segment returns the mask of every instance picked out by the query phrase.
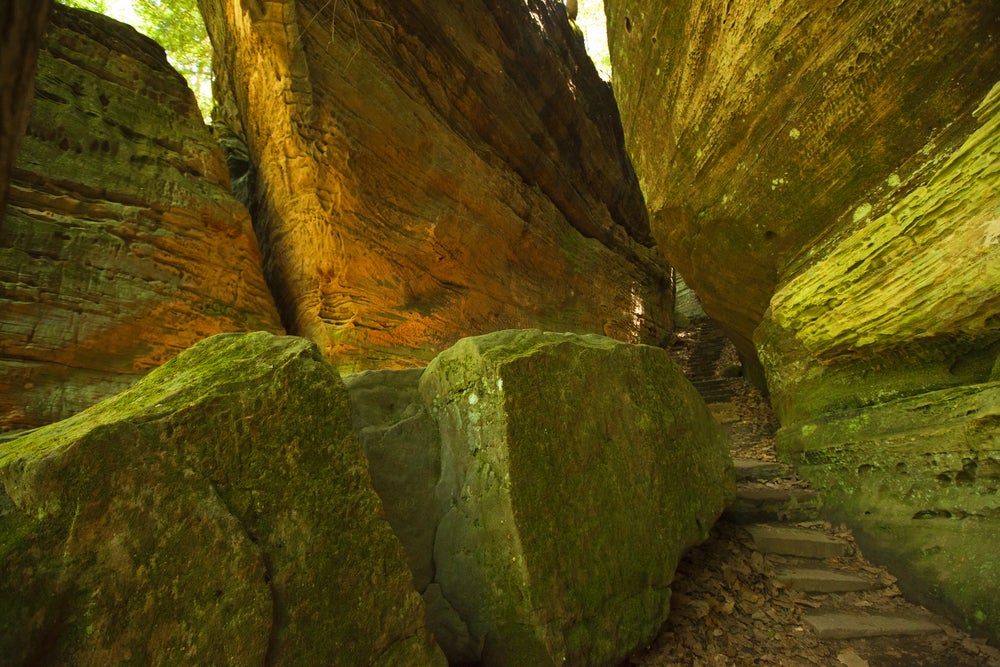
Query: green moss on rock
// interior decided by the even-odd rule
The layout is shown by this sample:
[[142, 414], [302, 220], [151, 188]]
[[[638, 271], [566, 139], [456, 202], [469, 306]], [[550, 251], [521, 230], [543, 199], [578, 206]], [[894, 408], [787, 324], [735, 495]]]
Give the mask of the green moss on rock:
[[[412, 664], [440, 664], [444, 661], [424, 630], [422, 605], [412, 587], [401, 549], [383, 516], [352, 429], [344, 385], [311, 342], [261, 333], [220, 335], [207, 339], [146, 376], [131, 389], [76, 416], [0, 446], [0, 476], [5, 492], [2, 534], [15, 536], [5, 541], [4, 572], [25, 571], [27, 583], [3, 576], [3, 618], [22, 616], [41, 620], [14, 639], [13, 654], [32, 655], [42, 650], [55, 662], [78, 664], [259, 664], [266, 658], [278, 664], [326, 664], [348, 654], [368, 664], [399, 664], [404, 653]], [[48, 588], [55, 596], [32, 594]]]
[[437, 357], [420, 378], [421, 394], [438, 421], [442, 446], [439, 497], [445, 508], [435, 542], [435, 582], [481, 644], [483, 664], [612, 664], [655, 634], [669, 612], [670, 581], [681, 552], [702, 540], [733, 492], [733, 474], [725, 435], [667, 353], [658, 348], [623, 344], [608, 338], [517, 330], [464, 339]]
[[993, 382], [941, 390], [787, 427], [779, 433], [779, 453], [798, 462], [800, 473], [822, 492], [825, 507], [839, 519], [850, 520], [866, 553], [888, 563], [907, 591], [927, 604], [942, 609], [974, 633], [1000, 638], [1000, 561], [996, 556], [996, 537], [1000, 528], [1000, 383]]

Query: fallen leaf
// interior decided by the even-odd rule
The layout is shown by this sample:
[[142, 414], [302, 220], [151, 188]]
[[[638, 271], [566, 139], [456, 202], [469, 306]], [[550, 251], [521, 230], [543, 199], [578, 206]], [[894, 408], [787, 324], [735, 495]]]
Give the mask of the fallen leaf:
[[839, 652], [837, 658], [840, 663], [849, 667], [869, 667], [869, 662], [858, 655], [853, 648], [848, 648]]

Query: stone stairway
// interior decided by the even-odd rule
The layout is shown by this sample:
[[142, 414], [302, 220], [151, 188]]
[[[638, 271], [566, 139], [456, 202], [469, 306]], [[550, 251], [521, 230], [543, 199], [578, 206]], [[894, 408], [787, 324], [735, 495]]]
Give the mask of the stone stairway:
[[814, 520], [819, 517], [819, 499], [816, 492], [796, 480], [792, 467], [777, 463], [750, 459], [734, 458], [737, 482], [737, 497], [725, 513], [725, 519], [740, 525], [773, 521], [803, 521]]
[[964, 634], [942, 618], [905, 599], [890, 572], [865, 560], [847, 527], [835, 527], [821, 518], [822, 497], [797, 477], [794, 467], [774, 461], [773, 436], [777, 427], [765, 399], [749, 397], [740, 379], [725, 377], [719, 369], [734, 362], [734, 355], [716, 326], [707, 320], [697, 320], [679, 341], [678, 360], [715, 415], [731, 435], [738, 493], [704, 544], [691, 551], [678, 567], [670, 618], [656, 642], [631, 660], [632, 664], [653, 666], [694, 665], [824, 665], [856, 667], [1000, 667], [1000, 651]]
[[705, 316], [693, 322], [693, 338], [698, 341], [686, 365], [689, 379], [708, 404], [730, 401], [733, 396], [728, 379], [717, 374], [717, 366], [726, 343], [726, 339], [716, 323]]
[[761, 461], [737, 460], [738, 482], [737, 501], [722, 520], [743, 524], [749, 519], [760, 521], [760, 517], [767, 517], [765, 521], [744, 525], [756, 549], [774, 564], [773, 576], [778, 584], [816, 599], [817, 608], [801, 614], [801, 621], [822, 640], [837, 640], [876, 637], [902, 637], [943, 632], [945, 625], [927, 612], [895, 595], [895, 604], [874, 614], [856, 605], [850, 594], [886, 588], [894, 584], [894, 577], [861, 576], [863, 562], [851, 542], [821, 529], [826, 524], [818, 520], [819, 498], [812, 489], [791, 487], [775, 489], [763, 500], [759, 491], [762, 483], [778, 481], [786, 483], [795, 477], [794, 469], [786, 465]]

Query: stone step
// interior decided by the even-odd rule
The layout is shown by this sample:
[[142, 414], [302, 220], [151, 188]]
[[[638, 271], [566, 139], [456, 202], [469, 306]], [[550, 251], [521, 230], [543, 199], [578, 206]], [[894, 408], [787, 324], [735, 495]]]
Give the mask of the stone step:
[[706, 389], [695, 387], [698, 392], [703, 398], [710, 397], [721, 397], [730, 402], [734, 396], [732, 392], [726, 389]]
[[850, 555], [852, 551], [851, 545], [847, 542], [821, 532], [804, 528], [776, 526], [764, 524], [746, 526], [746, 530], [752, 535], [757, 550], [763, 553], [821, 559]]
[[696, 390], [702, 394], [727, 394], [732, 396], [733, 392], [729, 388], [724, 386], [712, 387], [707, 387], [703, 385], [699, 385], [698, 383], [693, 383]]
[[718, 362], [714, 360], [700, 360], [692, 359], [687, 366], [688, 374], [696, 381], [720, 380], [725, 379], [717, 375], [717, 367]]
[[724, 517], [731, 522], [742, 525], [765, 522], [792, 522], [818, 519], [820, 502], [819, 496], [814, 490], [805, 488], [775, 489], [754, 484], [740, 483], [737, 488], [735, 501], [725, 510]]
[[731, 403], [717, 403], [710, 407], [710, 410], [715, 419], [724, 425], [737, 423], [741, 421], [741, 417], [736, 407]]
[[875, 582], [856, 575], [823, 568], [790, 568], [777, 571], [775, 575], [776, 579], [787, 587], [805, 592], [820, 593], [835, 593], [872, 590], [879, 586]]
[[880, 636], [921, 635], [942, 632], [944, 628], [930, 620], [905, 616], [819, 611], [803, 614], [802, 621], [814, 630], [819, 639], [851, 639]]
[[777, 462], [770, 462], [752, 459], [734, 458], [733, 460], [737, 482], [744, 481], [780, 479], [786, 479], [791, 477], [793, 473], [791, 466]]
[[692, 385], [699, 389], [703, 389], [707, 390], [711, 389], [716, 390], [724, 390], [729, 391], [730, 383], [728, 380], [716, 379], [699, 379], [692, 381]]

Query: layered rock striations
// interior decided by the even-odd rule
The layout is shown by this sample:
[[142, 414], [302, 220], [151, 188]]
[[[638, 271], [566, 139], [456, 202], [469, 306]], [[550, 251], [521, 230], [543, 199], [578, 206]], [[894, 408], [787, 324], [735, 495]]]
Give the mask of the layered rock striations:
[[263, 278], [260, 255], [246, 208], [229, 194], [229, 179], [223, 154], [202, 121], [193, 96], [181, 76], [168, 66], [162, 48], [129, 27], [94, 13], [55, 6], [39, 59], [33, 114], [12, 176], [10, 198], [0, 237], [0, 429], [22, 429], [62, 419], [130, 385], [137, 377], [208, 335], [224, 331], [257, 330], [282, 331], [279, 318]]
[[708, 314], [722, 323], [747, 360], [754, 358], [752, 335], [764, 316], [777, 285], [789, 279], [817, 238], [833, 231], [864, 202], [893, 189], [914, 187], [939, 145], [969, 133], [975, 124], [970, 114], [1000, 74], [1000, 43], [996, 5], [990, 1], [919, 3], [879, 2], [849, 5], [833, 0], [821, 2], [798, 0], [767, 4], [723, 0], [626, 3], [610, 0], [606, 2], [611, 55], [627, 143], [649, 207], [652, 230], [667, 257], [699, 295]]
[[867, 551], [893, 563], [904, 584], [981, 634], [1000, 638], [1000, 572], [994, 545], [1000, 519], [1000, 422], [997, 363], [1000, 352], [1000, 139], [1000, 16], [990, 1], [897, 4], [677, 2], [668, 5], [608, 2], [611, 51], [626, 136], [650, 208], [653, 232], [711, 315], [721, 321], [748, 360], [758, 355], [782, 427], [778, 450], [821, 490], [829, 513], [851, 521]]
[[1000, 638], [1000, 567], [994, 538], [1000, 531], [1000, 376], [996, 372], [1000, 343], [1000, 82], [971, 114], [977, 126], [963, 141], [936, 146], [935, 157], [915, 183], [898, 183], [896, 188], [859, 205], [838, 236], [817, 250], [815, 259], [778, 290], [756, 337], [782, 426], [778, 448], [800, 462], [800, 470], [825, 489], [827, 505], [858, 523], [869, 551], [896, 565], [906, 582], [927, 601], [943, 605], [973, 630]]
[[671, 286], [668, 268], [652, 248], [645, 207], [624, 149], [617, 111], [609, 88], [600, 80], [559, 4], [401, 2], [390, 5], [361, 1], [236, 2], [200, 3], [219, 60], [220, 120], [247, 144], [251, 209], [262, 246], [268, 278], [289, 331], [316, 341], [339, 367], [347, 369], [425, 365], [438, 352], [462, 336], [505, 328], [529, 327], [608, 334], [624, 340], [659, 342], [670, 329]]
[[0, 445], [0, 621], [0, 651], [6, 664], [107, 664], [445, 665], [444, 657], [424, 628], [423, 604], [414, 589], [401, 547], [385, 519], [352, 427], [347, 393], [342, 381], [311, 342], [259, 332], [212, 336], [147, 375], [129, 389], [77, 415]]
[[735, 490], [726, 437], [699, 396], [663, 349], [626, 344], [604, 337], [525, 331], [506, 331], [465, 339], [440, 354], [424, 371], [377, 371], [350, 377], [347, 382], [374, 483], [401, 538], [428, 608], [428, 623], [452, 664], [616, 664], [655, 635], [669, 613], [670, 583], [682, 551], [702, 540]]

